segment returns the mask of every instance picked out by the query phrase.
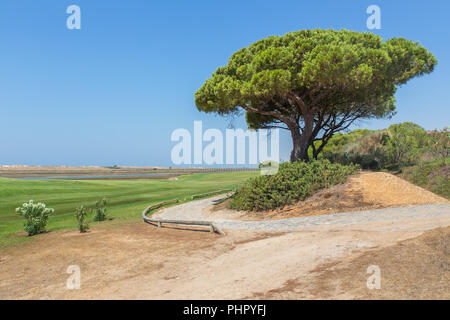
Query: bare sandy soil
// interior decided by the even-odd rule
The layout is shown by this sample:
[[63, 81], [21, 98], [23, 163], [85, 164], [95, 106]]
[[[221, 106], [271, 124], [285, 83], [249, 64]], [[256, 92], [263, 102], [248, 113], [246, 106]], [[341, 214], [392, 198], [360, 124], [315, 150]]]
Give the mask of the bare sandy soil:
[[[393, 223], [385, 222], [365, 224], [338, 229], [322, 226], [304, 232], [282, 233], [267, 233], [244, 231], [229, 231], [225, 237], [206, 232], [177, 230], [166, 228], [159, 229], [143, 223], [134, 223], [123, 227], [97, 228], [86, 234], [80, 234], [76, 231], [52, 232], [40, 236], [34, 241], [18, 247], [10, 248], [0, 253], [0, 299], [237, 299], [250, 298], [255, 299], [390, 298], [449, 298], [448, 244], [449, 228], [426, 233], [424, 237], [396, 244], [400, 241], [417, 237], [424, 232], [419, 230], [425, 221], [415, 220], [409, 231], [386, 231]], [[366, 288], [367, 266], [379, 264], [382, 274], [382, 288], [375, 293]], [[81, 270], [81, 290], [70, 290], [66, 289], [66, 281], [69, 276], [66, 272], [69, 265], [78, 265]], [[434, 221], [435, 225], [448, 224], [448, 220]]]
[[[402, 241], [394, 245], [379, 249], [377, 248], [361, 252], [343, 259], [323, 264], [310, 271], [310, 276], [307, 281], [300, 278], [288, 280], [282, 287], [265, 293], [255, 294], [254, 297], [263, 296], [267, 299], [295, 299], [299, 297], [308, 296], [315, 298], [334, 299], [350, 299], [354, 298], [363, 299], [450, 299], [450, 227], [431, 230], [418, 237]], [[380, 289], [369, 290], [364, 285], [371, 273], [367, 274], [367, 267], [371, 265], [376, 265], [380, 267], [381, 285]]]

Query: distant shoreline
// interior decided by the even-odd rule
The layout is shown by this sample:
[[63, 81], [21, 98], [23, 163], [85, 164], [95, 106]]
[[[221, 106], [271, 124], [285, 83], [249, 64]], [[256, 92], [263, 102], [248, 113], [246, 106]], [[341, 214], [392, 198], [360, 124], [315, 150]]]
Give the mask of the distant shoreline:
[[48, 165], [19, 165], [0, 165], [0, 169], [9, 169], [13, 170], [18, 169], [53, 169], [51, 170], [58, 169], [93, 169], [91, 168], [100, 169], [154, 169], [152, 168], [161, 169], [167, 169], [170, 167], [154, 166], [116, 166], [118, 167], [112, 166], [106, 166], [84, 165], [77, 166], [63, 165], [54, 165], [56, 166]]
[[120, 166], [115, 167], [93, 166], [38, 166], [16, 165], [0, 165], [0, 177], [7, 178], [36, 179], [72, 179], [76, 178], [85, 179], [137, 179], [171, 177], [186, 174], [211, 172], [234, 171], [240, 171], [255, 170], [255, 168], [197, 168], [177, 167], [173, 168], [169, 167], [150, 166], [146, 167]]

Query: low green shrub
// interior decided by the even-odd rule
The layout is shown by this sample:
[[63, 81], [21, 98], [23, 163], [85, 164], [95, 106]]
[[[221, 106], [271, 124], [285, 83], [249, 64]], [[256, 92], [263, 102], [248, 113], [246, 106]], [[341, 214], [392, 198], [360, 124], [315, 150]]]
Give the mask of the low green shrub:
[[406, 122], [392, 125], [388, 128], [389, 137], [387, 145], [387, 153], [389, 161], [388, 165], [397, 165], [400, 167], [404, 167], [416, 164], [418, 161], [420, 155], [427, 151], [427, 135], [425, 130], [420, 126], [411, 122]]
[[358, 166], [353, 164], [346, 166], [336, 163], [332, 163], [328, 160], [316, 160], [309, 162], [297, 162], [293, 163], [287, 162], [280, 164], [278, 173], [274, 175], [259, 176], [248, 180], [233, 196], [230, 205], [231, 208], [240, 210], [259, 211], [269, 210], [291, 204], [304, 199], [321, 189], [345, 182], [348, 176], [356, 172]]
[[50, 214], [54, 212], [54, 209], [45, 207], [47, 206], [43, 203], [39, 203], [35, 204], [33, 200], [29, 200], [29, 202], [25, 203], [20, 207], [16, 208], [16, 213], [25, 218], [24, 229], [28, 234], [30, 236], [38, 234], [44, 231]]
[[418, 165], [406, 168], [400, 173], [400, 177], [444, 197], [450, 200], [450, 157], [440, 159], [436, 159], [432, 161], [421, 163]]
[[369, 169], [376, 170], [384, 167], [388, 160], [386, 143], [387, 145], [388, 135], [386, 131], [376, 131], [372, 132], [368, 132], [358, 140], [344, 145], [340, 149], [336, 149], [333, 151], [324, 151], [323, 158], [335, 162], [345, 165], [354, 164], [358, 164], [364, 169]]
[[107, 219], [107, 218], [106, 214], [107, 210], [106, 206], [107, 202], [106, 198], [104, 198], [96, 202], [94, 210], [94, 216], [93, 220], [96, 221], [103, 221]]
[[86, 232], [89, 228], [89, 224], [86, 221], [87, 215], [87, 211], [85, 207], [83, 206], [79, 206], [81, 207], [76, 208], [75, 216], [78, 224], [79, 231], [82, 233]]
[[[346, 133], [339, 132], [334, 135], [324, 147], [321, 154], [319, 154], [319, 159], [325, 154], [331, 154], [335, 153], [340, 152], [349, 145], [353, 145], [359, 143], [364, 137], [375, 134], [379, 132], [378, 130], [357, 129], [350, 132]], [[314, 143], [317, 149], [321, 145], [321, 141], [315, 141]], [[309, 148], [309, 155], [312, 160], [313, 157], [312, 148]]]
[[[346, 134], [336, 134], [325, 147], [321, 156], [319, 157], [346, 165], [352, 163], [358, 164], [364, 169], [378, 170], [383, 169], [395, 170], [417, 164], [423, 161], [428, 161], [433, 159], [433, 155], [430, 149], [430, 139], [438, 136], [437, 132], [427, 134], [425, 130], [417, 124], [410, 122], [405, 122], [398, 124], [393, 124], [388, 129], [374, 131], [368, 130], [356, 130]], [[432, 146], [442, 146], [443, 142], [448, 140], [443, 139], [441, 135], [440, 143], [432, 144]]]
[[429, 137], [429, 146], [430, 150], [435, 157], [443, 159], [443, 162], [445, 162], [445, 159], [449, 157], [450, 153], [450, 129], [446, 127], [442, 130], [436, 130], [428, 131], [427, 134]]

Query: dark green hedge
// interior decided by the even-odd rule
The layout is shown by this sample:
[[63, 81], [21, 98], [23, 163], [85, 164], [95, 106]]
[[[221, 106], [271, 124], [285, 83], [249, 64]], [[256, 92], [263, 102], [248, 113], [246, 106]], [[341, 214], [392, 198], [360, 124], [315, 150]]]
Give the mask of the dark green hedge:
[[260, 176], [249, 179], [236, 193], [232, 198], [230, 205], [231, 208], [241, 210], [260, 211], [269, 210], [291, 204], [310, 196], [319, 190], [334, 185], [345, 182], [348, 176], [356, 172], [358, 165], [350, 165], [346, 166], [339, 164], [332, 163], [327, 160], [318, 160], [309, 162], [281, 163], [277, 175]]

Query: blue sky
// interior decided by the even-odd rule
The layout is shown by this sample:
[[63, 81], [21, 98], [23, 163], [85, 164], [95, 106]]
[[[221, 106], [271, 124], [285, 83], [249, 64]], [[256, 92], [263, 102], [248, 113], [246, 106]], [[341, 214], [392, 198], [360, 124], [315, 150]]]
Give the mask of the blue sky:
[[[450, 36], [448, 24], [450, 1], [381, 1], [377, 0], [315, 1], [252, 1], [203, 1], [47, 0], [1, 0], [0, 8], [0, 164], [59, 165], [171, 165], [170, 152], [175, 143], [170, 141], [170, 134], [177, 128], [193, 129], [193, 120], [202, 120], [204, 128], [226, 129], [228, 121], [221, 117], [198, 112], [194, 103], [194, 93], [218, 66], [226, 64], [231, 53], [259, 39], [301, 29], [328, 28], [366, 31], [366, 8], [372, 4], [380, 5], [382, 29], [373, 31], [385, 39], [400, 37], [418, 41], [436, 56], [439, 63], [434, 73], [411, 81], [397, 92], [397, 114], [392, 120], [371, 120], [360, 123], [357, 127], [375, 129], [406, 121], [413, 121], [428, 129], [441, 128], [450, 124]], [[66, 25], [66, 8], [73, 4], [81, 6], [81, 30], [67, 30]], [[282, 134], [281, 157], [287, 161], [290, 149], [289, 137]], [[234, 120], [235, 127], [247, 128], [242, 117]]]

